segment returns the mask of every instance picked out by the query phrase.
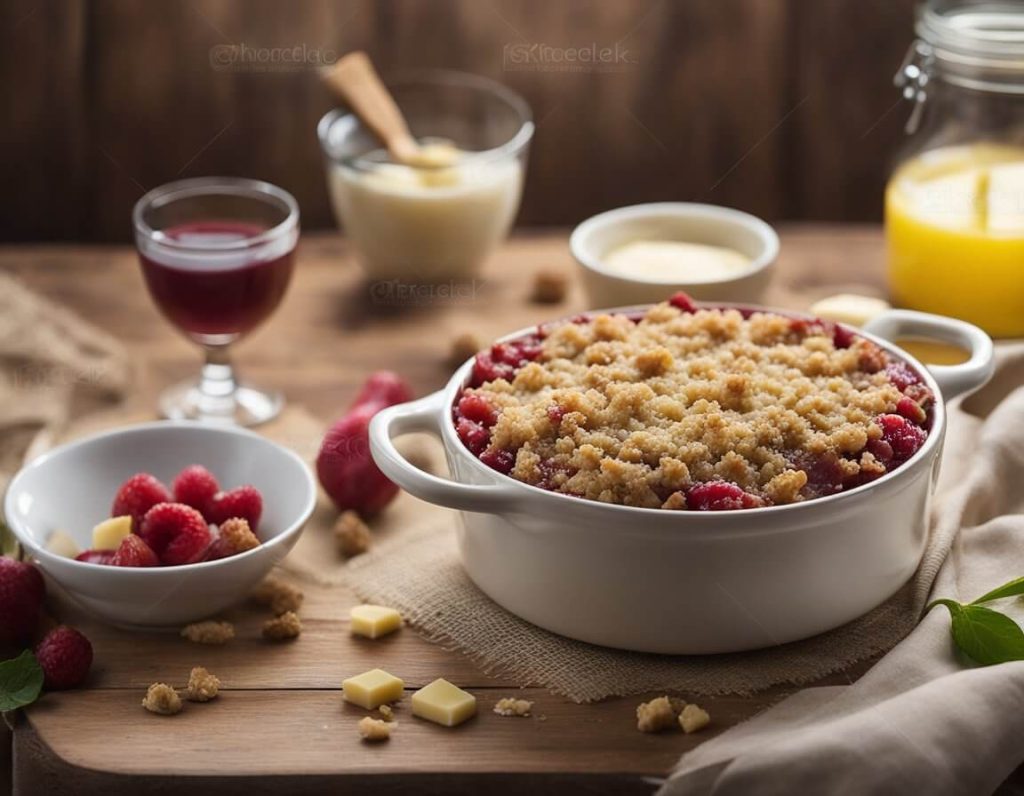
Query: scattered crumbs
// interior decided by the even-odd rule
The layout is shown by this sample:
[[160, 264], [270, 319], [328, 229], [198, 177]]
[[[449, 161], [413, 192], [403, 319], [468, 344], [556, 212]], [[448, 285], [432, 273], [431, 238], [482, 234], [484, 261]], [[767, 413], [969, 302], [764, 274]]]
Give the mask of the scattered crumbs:
[[501, 716], [510, 717], [526, 717], [530, 716], [533, 702], [525, 699], [507, 698], [501, 698], [493, 708], [493, 712]]
[[677, 721], [677, 712], [674, 708], [672, 703], [666, 695], [641, 704], [636, 708], [637, 728], [640, 732], [651, 733], [660, 732], [676, 725]]
[[364, 716], [358, 723], [358, 731], [363, 740], [373, 742], [385, 741], [390, 738], [394, 723], [372, 718], [369, 716]]
[[181, 636], [186, 639], [195, 643], [214, 645], [224, 644], [235, 637], [234, 627], [230, 622], [209, 620], [187, 625], [181, 631]]
[[303, 603], [304, 595], [301, 590], [281, 579], [273, 576], [268, 576], [250, 592], [249, 598], [258, 604], [270, 607], [272, 612], [278, 616], [288, 611], [297, 612]]
[[172, 687], [164, 683], [155, 683], [150, 685], [141, 704], [148, 711], [160, 715], [173, 715], [179, 713], [182, 709], [182, 702], [176, 690]]
[[207, 702], [217, 697], [221, 683], [219, 679], [203, 667], [194, 667], [191, 671], [186, 690], [186, 697], [189, 701], [198, 702]]
[[686, 734], [698, 731], [710, 723], [710, 716], [708, 712], [695, 704], [687, 704], [680, 713], [678, 721], [680, 726]]
[[393, 720], [394, 712], [391, 706], [386, 704], [384, 704], [379, 707], [379, 712], [384, 720], [390, 721]]
[[450, 364], [453, 368], [461, 365], [468, 359], [481, 350], [482, 344], [479, 338], [475, 335], [471, 333], [464, 333], [457, 336], [453, 341], [450, 356]]
[[356, 512], [349, 510], [342, 513], [334, 525], [333, 532], [338, 544], [339, 550], [344, 557], [349, 558], [368, 552], [371, 542], [371, 534], [369, 528]]
[[281, 615], [264, 623], [262, 629], [262, 634], [265, 639], [272, 641], [280, 641], [294, 639], [300, 635], [302, 628], [301, 622], [297, 614], [292, 611], [287, 611]]
[[542, 304], [553, 304], [562, 302], [567, 296], [569, 281], [564, 273], [551, 269], [543, 269], [535, 273], [530, 297], [532, 302]]
[[260, 547], [260, 540], [251, 529], [247, 520], [243, 518], [230, 518], [220, 525], [218, 531], [218, 542], [223, 551], [229, 555], [239, 554]]

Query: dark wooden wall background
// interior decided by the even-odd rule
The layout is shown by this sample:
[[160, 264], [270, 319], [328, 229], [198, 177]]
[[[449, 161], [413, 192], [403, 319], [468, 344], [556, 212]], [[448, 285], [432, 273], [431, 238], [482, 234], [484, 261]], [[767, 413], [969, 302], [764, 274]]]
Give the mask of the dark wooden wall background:
[[[907, 113], [890, 81], [912, 36], [913, 0], [82, 0], [3, 0], [0, 22], [0, 85], [4, 108], [0, 240], [128, 240], [130, 207], [144, 190], [176, 178], [220, 173], [256, 176], [280, 184], [300, 199], [306, 229], [332, 227], [315, 130], [316, 120], [333, 104], [311, 67], [293, 71], [255, 71], [247, 64], [214, 69], [210, 60], [235, 51], [223, 48], [306, 48], [313, 58], [364, 47], [383, 70], [446, 66], [495, 78], [525, 95], [538, 122], [520, 224], [565, 226], [612, 206], [652, 200], [699, 200], [740, 207], [771, 219], [868, 220], [880, 218], [881, 192]], [[507, 48], [535, 43], [559, 47], [619, 47], [629, 54], [617, 71], [520, 71], [506, 67]]]

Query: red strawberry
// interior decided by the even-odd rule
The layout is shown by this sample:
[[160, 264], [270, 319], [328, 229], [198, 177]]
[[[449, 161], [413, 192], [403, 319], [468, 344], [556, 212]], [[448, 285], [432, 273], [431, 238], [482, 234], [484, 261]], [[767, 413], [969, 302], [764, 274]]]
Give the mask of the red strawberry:
[[139, 534], [164, 565], [176, 565], [193, 563], [201, 559], [213, 539], [206, 521], [200, 513], [192, 507], [177, 503], [161, 503], [150, 509], [143, 520]]
[[29, 639], [36, 627], [45, 591], [45, 587], [40, 572], [30, 563], [17, 561], [8, 557], [0, 557], [0, 646], [11, 644], [23, 643]]
[[92, 645], [82, 633], [70, 627], [62, 625], [54, 628], [47, 634], [35, 649], [35, 655], [44, 673], [46, 689], [56, 690], [72, 688], [82, 683], [88, 674], [93, 658]]
[[207, 550], [205, 560], [214, 560], [242, 553], [260, 546], [260, 541], [252, 531], [247, 521], [241, 518], [231, 518], [220, 525], [218, 538]]
[[246, 520], [253, 531], [257, 530], [262, 511], [262, 498], [260, 492], [254, 487], [250, 485], [244, 485], [226, 492], [219, 492], [213, 498], [209, 506], [208, 515], [209, 521], [219, 525], [233, 518], [241, 518]]
[[75, 560], [90, 563], [109, 565], [114, 555], [114, 551], [106, 550], [86, 550], [76, 556]]
[[116, 495], [111, 512], [112, 517], [130, 515], [133, 519], [133, 530], [137, 532], [147, 511], [156, 504], [171, 501], [171, 496], [167, 489], [160, 481], [150, 474], [146, 473], [138, 473], [131, 477], [122, 484]]
[[175, 479], [172, 487], [175, 501], [193, 507], [209, 519], [208, 512], [209, 505], [214, 496], [221, 490], [217, 480], [211, 472], [201, 465], [196, 464], [183, 469]]
[[352, 404], [352, 408], [365, 404], [379, 404], [381, 408], [392, 405], [412, 400], [412, 391], [406, 382], [397, 374], [391, 371], [382, 370], [372, 373], [366, 381]]
[[154, 552], [140, 536], [133, 534], [123, 539], [118, 549], [113, 554], [109, 562], [112, 566], [127, 567], [152, 567], [159, 566], [160, 562]]
[[385, 507], [397, 494], [399, 488], [381, 472], [372, 459], [369, 448], [368, 427], [373, 416], [381, 407], [369, 403], [353, 410], [329, 429], [322, 443], [316, 463], [318, 477], [322, 486], [340, 511], [353, 510], [365, 515], [376, 513]]

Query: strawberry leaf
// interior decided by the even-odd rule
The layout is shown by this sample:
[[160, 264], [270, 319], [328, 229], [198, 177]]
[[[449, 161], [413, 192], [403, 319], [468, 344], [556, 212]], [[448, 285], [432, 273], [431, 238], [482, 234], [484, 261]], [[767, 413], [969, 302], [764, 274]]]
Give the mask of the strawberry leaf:
[[975, 605], [1003, 598], [1015, 596], [1024, 595], [1024, 576], [1011, 581], [995, 589], [972, 601], [971, 605]]
[[955, 644], [963, 653], [978, 664], [989, 665], [1024, 659], [1024, 632], [1014, 620], [1003, 614], [988, 608], [972, 604], [964, 605], [950, 599], [939, 599], [928, 605], [929, 609], [939, 604], [946, 606], [951, 615], [951, 632]]
[[11, 711], [31, 704], [37, 699], [42, 689], [44, 678], [43, 670], [32, 652], [27, 649], [16, 658], [0, 662], [0, 712]]

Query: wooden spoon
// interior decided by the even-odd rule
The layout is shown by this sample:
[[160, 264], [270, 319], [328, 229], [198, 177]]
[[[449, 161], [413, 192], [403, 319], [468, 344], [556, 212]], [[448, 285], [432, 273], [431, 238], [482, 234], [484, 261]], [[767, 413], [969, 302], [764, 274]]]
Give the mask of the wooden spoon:
[[355, 51], [339, 59], [323, 76], [327, 85], [385, 145], [392, 160], [398, 163], [413, 166], [422, 165], [423, 159], [420, 146], [413, 137], [402, 114], [390, 93], [384, 85], [366, 54], [361, 51]]

